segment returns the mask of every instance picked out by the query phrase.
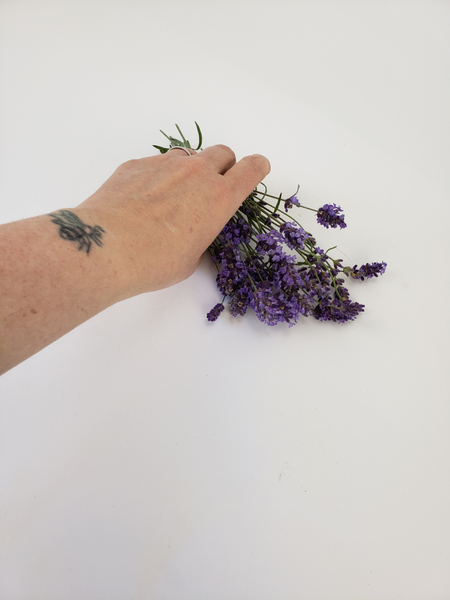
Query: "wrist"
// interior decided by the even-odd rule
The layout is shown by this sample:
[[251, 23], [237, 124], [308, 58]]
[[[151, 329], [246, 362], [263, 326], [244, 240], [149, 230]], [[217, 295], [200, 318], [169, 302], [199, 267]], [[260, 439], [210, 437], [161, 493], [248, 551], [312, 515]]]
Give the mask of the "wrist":
[[95, 280], [97, 286], [101, 286], [110, 305], [135, 295], [134, 288], [135, 274], [134, 261], [122, 230], [122, 225], [112, 209], [106, 212], [81, 205], [73, 209], [68, 209], [82, 222], [84, 227], [79, 233], [82, 237], [82, 241], [75, 240], [81, 255], [80, 259], [86, 259], [84, 266]]
[[[117, 261], [106, 245], [106, 233], [93, 229], [98, 223], [91, 222], [76, 210], [63, 209], [78, 217], [86, 227], [72, 228], [64, 225], [63, 216], [68, 217], [67, 213], [60, 211], [0, 226], [0, 251], [4, 257], [0, 264], [0, 336], [2, 343], [0, 350], [0, 372], [5, 371], [43, 348], [74, 328], [125, 297], [125, 278], [116, 265]], [[103, 245], [99, 245], [89, 237], [101, 233], [105, 236]]]

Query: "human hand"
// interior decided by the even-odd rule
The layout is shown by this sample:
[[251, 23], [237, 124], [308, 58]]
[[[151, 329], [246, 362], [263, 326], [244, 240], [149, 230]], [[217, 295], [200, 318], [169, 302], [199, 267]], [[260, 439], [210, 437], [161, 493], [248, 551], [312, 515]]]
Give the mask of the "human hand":
[[168, 287], [190, 276], [198, 265], [204, 252], [245, 199], [270, 171], [269, 161], [261, 155], [248, 156], [237, 162], [232, 149], [222, 145], [216, 145], [189, 156], [182, 150], [175, 149], [161, 155], [126, 162], [120, 166], [98, 191], [74, 210], [82, 220], [100, 225], [105, 231], [103, 251], [110, 252], [124, 297]]
[[228, 147], [217, 145], [189, 157], [183, 150], [174, 150], [162, 155], [126, 162], [87, 200], [75, 208], [64, 208], [58, 211], [0, 226], [0, 251], [6, 258], [0, 265], [0, 356], [0, 373], [6, 371], [87, 320], [117, 302], [138, 294], [167, 287], [191, 276], [205, 251], [240, 205], [270, 170], [269, 162], [261, 155], [248, 156], [236, 163], [235, 155]]

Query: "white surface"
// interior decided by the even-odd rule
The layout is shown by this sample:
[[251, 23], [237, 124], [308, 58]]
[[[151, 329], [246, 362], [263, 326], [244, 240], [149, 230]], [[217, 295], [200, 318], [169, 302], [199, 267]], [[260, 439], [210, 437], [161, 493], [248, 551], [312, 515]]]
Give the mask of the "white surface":
[[260, 151], [272, 160], [269, 188], [291, 194], [300, 182], [300, 199], [313, 207], [332, 202], [343, 205], [349, 228], [340, 232], [320, 230], [306, 214], [304, 221], [328, 247], [336, 243], [352, 264], [386, 259], [389, 269], [382, 279], [352, 286], [353, 296], [367, 308], [357, 322], [342, 326], [306, 320], [294, 328], [266, 328], [251, 316], [238, 321], [225, 313], [216, 324], [207, 324], [204, 314], [219, 300], [212, 267], [206, 260], [192, 278], [174, 288], [130, 300], [103, 313], [0, 379], [1, 518], [0, 527], [0, 598], [7, 600], [104, 600], [150, 598], [160, 600], [383, 600], [446, 599], [450, 597], [450, 456], [449, 339], [447, 255], [450, 175], [450, 3], [443, 1], [338, 2], [50, 1], [0, 1], [0, 190], [2, 223], [77, 204], [93, 192], [123, 160], [153, 154], [152, 143], [162, 143], [159, 128], [172, 133], [176, 121], [194, 138], [194, 119], [203, 127], [206, 145], [226, 142], [239, 156]]

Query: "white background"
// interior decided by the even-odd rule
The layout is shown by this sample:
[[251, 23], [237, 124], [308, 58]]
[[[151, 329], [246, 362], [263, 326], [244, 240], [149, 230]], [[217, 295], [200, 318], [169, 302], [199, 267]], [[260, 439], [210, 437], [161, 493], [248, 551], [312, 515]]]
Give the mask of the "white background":
[[173, 288], [115, 305], [0, 379], [0, 597], [5, 600], [392, 600], [450, 599], [450, 446], [448, 237], [450, 174], [450, 3], [446, 1], [273, 1], [1, 0], [0, 5], [0, 220], [6, 222], [76, 205], [94, 192], [122, 161], [154, 154], [153, 144], [163, 143], [159, 128], [173, 134], [177, 122], [195, 142], [194, 120], [202, 126], [206, 145], [226, 143], [241, 157], [257, 151], [270, 157], [273, 171], [265, 182], [274, 193], [292, 194], [300, 183], [299, 199], [306, 205], [341, 204], [349, 227], [342, 231], [321, 229], [308, 212], [301, 220], [326, 248], [338, 243], [338, 254], [351, 264], [385, 260], [389, 267], [382, 279], [350, 283], [353, 298], [367, 306], [357, 322], [339, 326], [306, 318], [295, 327], [265, 327], [252, 314], [237, 320], [226, 313], [213, 325], [204, 316], [220, 297], [207, 259], [190, 279]]

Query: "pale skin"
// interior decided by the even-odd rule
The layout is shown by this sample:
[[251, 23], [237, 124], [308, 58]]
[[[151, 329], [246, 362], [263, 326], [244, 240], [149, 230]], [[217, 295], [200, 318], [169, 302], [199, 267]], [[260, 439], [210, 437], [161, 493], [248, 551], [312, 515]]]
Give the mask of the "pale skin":
[[[173, 150], [163, 155], [129, 161], [121, 165], [95, 193], [79, 205], [72, 208], [63, 207], [44, 215], [0, 226], [0, 375], [31, 356], [90, 318], [116, 303], [136, 295], [169, 287], [189, 277], [196, 269], [205, 251], [240, 205], [256, 186], [270, 171], [269, 161], [261, 155], [248, 156], [237, 162], [233, 151], [227, 146], [217, 145], [189, 157], [183, 150]], [[58, 222], [67, 214], [66, 210], [82, 223], [83, 241], [67, 238]]]

